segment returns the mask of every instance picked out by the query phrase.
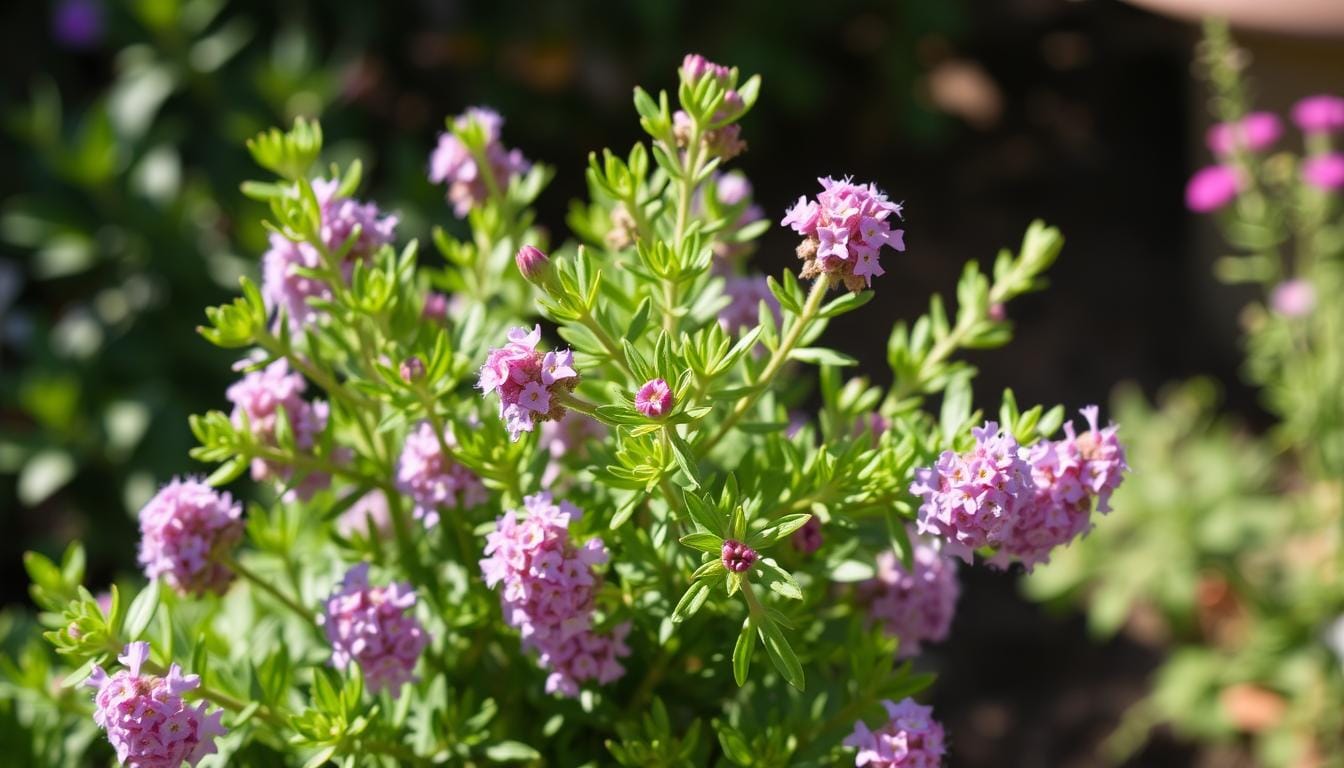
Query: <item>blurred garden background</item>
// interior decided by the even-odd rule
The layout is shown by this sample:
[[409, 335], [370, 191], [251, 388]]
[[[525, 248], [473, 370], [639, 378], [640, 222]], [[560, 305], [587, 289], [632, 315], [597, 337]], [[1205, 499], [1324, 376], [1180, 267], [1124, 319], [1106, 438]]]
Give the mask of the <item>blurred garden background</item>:
[[[171, 475], [192, 472], [187, 414], [223, 406], [229, 357], [196, 337], [203, 306], [223, 302], [266, 247], [257, 206], [238, 191], [251, 166], [242, 142], [258, 131], [301, 115], [320, 116], [333, 157], [364, 157], [370, 198], [402, 216], [402, 234], [426, 240], [432, 226], [461, 227], [425, 176], [427, 157], [446, 116], [481, 103], [505, 114], [509, 141], [534, 159], [552, 163], [604, 146], [627, 147], [638, 138], [629, 96], [635, 83], [670, 88], [683, 53], [694, 50], [762, 76], [769, 88], [743, 127], [750, 149], [739, 161], [771, 220], [821, 176], [852, 174], [875, 181], [906, 206], [908, 247], [868, 310], [838, 319], [837, 344], [880, 379], [890, 323], [922, 313], [923, 295], [952, 290], [963, 258], [990, 258], [1036, 216], [1062, 229], [1068, 241], [1048, 290], [1013, 305], [1017, 342], [973, 357], [990, 392], [1012, 384], [1020, 402], [1099, 403], [1128, 429], [1180, 417], [1203, 439], [1198, 450], [1227, 451], [1223, 483], [1195, 500], [1174, 491], [1144, 499], [1176, 516], [1200, 513], [1199, 503], [1251, 498], [1270, 458], [1243, 454], [1236, 441], [1273, 423], [1241, 376], [1238, 314], [1253, 294], [1217, 284], [1210, 269], [1218, 250], [1209, 226], [1184, 210], [1184, 181], [1202, 161], [1207, 97], [1193, 67], [1197, 27], [1108, 0], [835, 0], [822, 5], [759, 0], [740, 2], [275, 2], [208, 0], [62, 0], [0, 7], [0, 512], [0, 599], [10, 607], [27, 605], [21, 553], [31, 548], [54, 556], [74, 537], [86, 540], [94, 585], [135, 573], [134, 512]], [[922, 662], [941, 673], [931, 700], [953, 734], [952, 766], [1099, 766], [1126, 709], [1144, 695], [1180, 624], [1156, 628], [1122, 598], [1101, 621], [1061, 603], [1029, 601], [1014, 574], [965, 569], [966, 590], [951, 637]], [[1339, 41], [1244, 32], [1260, 107], [1283, 111], [1301, 94], [1344, 91], [1344, 48]], [[1151, 740], [1131, 739], [1130, 766], [1255, 765], [1234, 734], [1208, 747], [1162, 727]], [[584, 193], [583, 166], [564, 163], [538, 206], [542, 223], [562, 240], [569, 203]], [[793, 235], [776, 229], [766, 234], [754, 259], [769, 274], [794, 266]], [[1150, 431], [1130, 449], [1137, 479], [1152, 455], [1179, 461], [1181, 448]], [[24, 617], [11, 609], [2, 626], [11, 652]], [[1070, 575], [1032, 589], [1037, 597], [1066, 593]], [[1135, 564], [1135, 578], [1162, 579], [1162, 561]], [[1165, 420], [1147, 409], [1164, 391], [1173, 405]], [[1214, 427], [1205, 415], [1216, 402], [1231, 420]], [[1118, 500], [1109, 524], [1130, 513]], [[1112, 381], [1129, 382], [1113, 402]], [[1204, 383], [1170, 390], [1195, 375]]]

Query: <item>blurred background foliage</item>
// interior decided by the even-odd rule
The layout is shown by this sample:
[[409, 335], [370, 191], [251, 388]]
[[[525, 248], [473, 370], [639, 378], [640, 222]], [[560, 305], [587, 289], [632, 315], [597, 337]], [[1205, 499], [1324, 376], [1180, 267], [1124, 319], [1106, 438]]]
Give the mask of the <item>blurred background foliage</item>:
[[[769, 0], [611, 3], [415, 0], [389, 6], [345, 0], [278, 3], [249, 0], [59, 0], [0, 7], [0, 363], [0, 511], [10, 533], [0, 545], [3, 603], [24, 603], [23, 549], [58, 555], [68, 539], [86, 540], [92, 589], [135, 570], [133, 511], [170, 475], [201, 470], [188, 460], [187, 414], [221, 407], [230, 359], [195, 336], [204, 306], [223, 301], [266, 246], [258, 209], [237, 191], [249, 168], [243, 139], [299, 115], [320, 116], [335, 158], [364, 157], [368, 196], [401, 216], [404, 239], [459, 225], [425, 177], [426, 158], [445, 116], [485, 103], [505, 114], [508, 142], [559, 171], [539, 206], [540, 222], [560, 235], [570, 200], [583, 195], [583, 153], [636, 141], [629, 96], [633, 86], [667, 87], [683, 53], [692, 49], [763, 76], [767, 93], [743, 128], [751, 150], [739, 162], [773, 220], [819, 175], [854, 173], [906, 200], [908, 245], [875, 303], [836, 322], [843, 350], [865, 361], [864, 374], [883, 376], [880, 349], [892, 322], [918, 314], [929, 291], [951, 291], [961, 259], [1009, 244], [1035, 216], [1058, 224], [1069, 239], [1051, 290], [1013, 305], [1018, 343], [973, 357], [990, 392], [1012, 384], [1022, 402], [1106, 403], [1112, 382], [1135, 381], [1114, 404], [1135, 464], [1163, 470], [1135, 473], [1098, 531], [1029, 583], [1030, 596], [1062, 605], [1088, 596], [1090, 615], [1044, 610], [1017, 597], [1015, 576], [973, 569], [951, 640], [928, 657], [943, 672], [933, 698], [955, 738], [954, 765], [1094, 766], [1097, 753], [1168, 648], [1207, 640], [1218, 581], [1234, 579], [1255, 542], [1299, 523], [1302, 512], [1276, 497], [1275, 458], [1251, 438], [1271, 422], [1240, 378], [1234, 317], [1248, 295], [1214, 286], [1203, 225], [1192, 229], [1180, 196], [1203, 119], [1199, 84], [1190, 81], [1190, 28], [1100, 0], [835, 0], [824, 5]], [[1206, 728], [1185, 734], [1234, 740], [1235, 730], [1208, 701], [1224, 662], [1197, 652], [1170, 666], [1158, 689], [1194, 695], [1153, 700], [1212, 714]], [[1328, 71], [1340, 51], [1270, 40], [1259, 43], [1266, 61], [1291, 59], [1300, 71]], [[1195, 751], [1161, 735], [1130, 757], [1133, 766], [1192, 765]], [[762, 239], [757, 264], [769, 272], [793, 266], [791, 236], [773, 230]], [[17, 657], [26, 617], [7, 611], [0, 623], [7, 657]], [[1199, 373], [1214, 379], [1164, 391], [1151, 406], [1143, 395]], [[1130, 721], [1133, 732], [1163, 718], [1149, 708]], [[1140, 749], [1124, 730], [1109, 743], [1119, 751]], [[1295, 79], [1277, 105], [1310, 89]], [[1108, 543], [1130, 555], [1103, 559]]]

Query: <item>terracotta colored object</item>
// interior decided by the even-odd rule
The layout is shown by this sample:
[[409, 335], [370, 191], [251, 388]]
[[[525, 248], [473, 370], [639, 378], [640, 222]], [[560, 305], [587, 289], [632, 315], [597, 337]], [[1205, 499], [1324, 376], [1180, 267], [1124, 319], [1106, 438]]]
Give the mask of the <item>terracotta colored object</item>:
[[1272, 31], [1319, 36], [1344, 36], [1344, 4], [1336, 0], [1276, 0], [1270, 3], [1259, 0], [1129, 0], [1132, 4], [1160, 13], [1195, 20], [1207, 17], [1221, 17], [1238, 26]]

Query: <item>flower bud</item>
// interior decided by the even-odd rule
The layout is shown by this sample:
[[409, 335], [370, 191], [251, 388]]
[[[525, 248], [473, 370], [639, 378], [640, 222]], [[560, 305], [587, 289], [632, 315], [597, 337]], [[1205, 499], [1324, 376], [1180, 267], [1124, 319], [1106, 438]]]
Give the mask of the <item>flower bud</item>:
[[673, 396], [669, 385], [663, 378], [656, 378], [648, 381], [636, 392], [635, 403], [636, 409], [646, 417], [657, 418], [664, 416], [669, 412], [673, 404]]
[[721, 550], [721, 556], [724, 566], [730, 571], [736, 573], [742, 573], [750, 569], [757, 559], [758, 555], [756, 551], [743, 543], [735, 540], [730, 539], [724, 541]]
[[549, 269], [549, 257], [539, 249], [529, 244], [520, 248], [516, 255], [515, 260], [518, 268], [523, 277], [530, 282], [537, 283], [543, 279]]
[[426, 370], [425, 365], [421, 358], [417, 356], [411, 356], [403, 361], [399, 368], [400, 377], [405, 382], [409, 384], [422, 378], [425, 374]]
[[431, 292], [426, 295], [422, 311], [422, 317], [428, 320], [440, 322], [444, 321], [447, 317], [449, 300], [445, 294], [435, 292]]

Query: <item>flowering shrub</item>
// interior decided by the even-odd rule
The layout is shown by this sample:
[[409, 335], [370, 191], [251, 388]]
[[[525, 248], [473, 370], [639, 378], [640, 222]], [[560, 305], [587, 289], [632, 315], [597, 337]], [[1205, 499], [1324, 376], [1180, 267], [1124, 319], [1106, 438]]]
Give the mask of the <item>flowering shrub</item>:
[[[484, 107], [451, 119], [427, 166], [471, 236], [432, 235], [441, 262], [397, 241], [396, 215], [358, 199], [360, 164], [311, 175], [324, 147], [320, 126], [303, 120], [248, 143], [254, 159], [274, 176], [244, 189], [269, 207], [272, 235], [260, 285], [246, 278], [234, 302], [208, 309], [201, 336], [239, 354], [240, 381], [224, 393], [234, 412], [210, 411], [189, 422], [210, 475], [169, 484], [145, 511], [148, 585], [129, 601], [115, 586], [105, 607], [86, 589], [79, 546], [59, 565], [34, 554], [27, 561], [66, 685], [78, 682], [130, 642], [136, 650], [114, 675], [140, 676], [149, 657], [182, 664], [193, 686], [170, 667], [166, 690], [198, 705], [195, 743], [172, 754], [192, 763], [213, 747], [225, 761], [385, 764], [489, 763], [667, 765], [938, 765], [945, 751], [942, 725], [910, 698], [932, 681], [905, 661], [947, 634], [957, 595], [956, 562], [1033, 566], [1086, 531], [1126, 470], [1115, 432], [1086, 409], [1087, 429], [1063, 428], [1063, 407], [1022, 409], [1006, 391], [993, 422], [974, 409], [973, 369], [956, 354], [1009, 341], [1003, 304], [1037, 287], [1063, 245], [1058, 231], [1033, 222], [1018, 252], [1001, 251], [988, 275], [972, 260], [957, 285], [955, 315], [935, 296], [926, 315], [893, 328], [887, 344], [889, 387], [842, 375], [856, 360], [819, 343], [831, 318], [862, 310], [899, 262], [877, 263], [884, 247], [903, 252], [902, 207], [871, 183], [822, 178], [822, 191], [779, 215], [800, 237], [801, 275], [761, 276], [747, 266], [751, 244], [766, 228], [743, 177], [721, 167], [746, 148], [741, 121], [758, 99], [760, 81], [694, 55], [685, 57], [674, 96], [636, 89], [633, 100], [649, 142], [588, 157], [589, 200], [571, 209], [574, 240], [551, 248], [529, 210], [552, 172], [507, 147], [502, 118]], [[249, 472], [260, 488], [244, 516], [221, 490]], [[90, 712], [88, 699], [42, 688], [68, 712]], [[818, 380], [817, 409], [799, 412], [811, 375]]]
[[[1335, 147], [1344, 126], [1344, 98], [1325, 94], [1301, 99], [1289, 113], [1296, 135], [1273, 113], [1249, 112], [1237, 53], [1223, 25], [1209, 24], [1203, 51], [1219, 122], [1208, 134], [1208, 145], [1220, 164], [1196, 173], [1186, 191], [1192, 210], [1215, 215], [1233, 252], [1218, 263], [1217, 274], [1226, 281], [1252, 284], [1259, 297], [1242, 311], [1248, 381], [1262, 388], [1264, 406], [1279, 420], [1268, 435], [1258, 438], [1215, 410], [1216, 392], [1207, 382], [1194, 381], [1165, 393], [1154, 408], [1130, 391], [1116, 398], [1135, 459], [1134, 482], [1116, 491], [1114, 502], [1125, 514], [1027, 580], [1028, 593], [1040, 599], [1086, 601], [1091, 627], [1102, 635], [1125, 629], [1142, 641], [1172, 648], [1148, 698], [1134, 708], [1111, 742], [1113, 756], [1120, 758], [1141, 746], [1153, 724], [1168, 723], [1187, 738], [1223, 745], [1249, 743], [1257, 763], [1273, 768], [1336, 764], [1344, 751], [1344, 719], [1337, 704], [1344, 692], [1344, 586], [1339, 576], [1342, 521], [1340, 478], [1344, 476], [1344, 307], [1322, 299], [1344, 285], [1343, 180], [1335, 181], [1330, 169], [1341, 158]], [[1301, 137], [1301, 153], [1288, 143]]]

